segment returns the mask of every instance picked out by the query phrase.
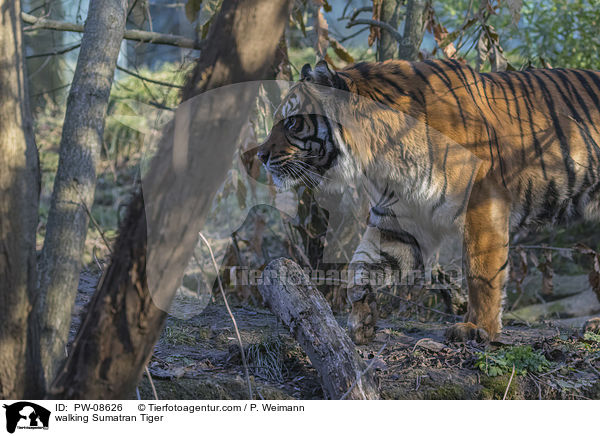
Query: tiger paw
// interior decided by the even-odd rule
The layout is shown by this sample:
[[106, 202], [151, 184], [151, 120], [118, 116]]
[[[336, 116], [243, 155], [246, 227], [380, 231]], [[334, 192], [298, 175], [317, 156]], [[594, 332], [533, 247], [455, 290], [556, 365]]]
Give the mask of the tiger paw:
[[592, 318], [588, 320], [584, 323], [583, 329], [583, 333], [590, 332], [598, 334], [600, 334], [600, 317], [596, 318]]
[[471, 340], [478, 342], [485, 342], [489, 341], [489, 334], [482, 328], [477, 327], [476, 325], [470, 322], [464, 323], [457, 323], [448, 328], [445, 333], [445, 336], [448, 341], [455, 342], [465, 342]]
[[349, 335], [353, 342], [358, 345], [362, 345], [367, 344], [372, 341], [375, 336], [375, 327], [378, 317], [378, 313], [375, 299], [373, 294], [368, 294], [363, 300], [353, 302], [352, 309], [348, 319], [348, 329]]

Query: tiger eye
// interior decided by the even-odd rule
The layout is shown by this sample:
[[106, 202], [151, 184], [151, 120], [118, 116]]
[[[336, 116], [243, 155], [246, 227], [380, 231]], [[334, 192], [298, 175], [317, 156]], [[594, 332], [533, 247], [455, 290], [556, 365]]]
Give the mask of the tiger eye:
[[296, 131], [298, 130], [300, 126], [300, 122], [296, 116], [292, 116], [292, 117], [287, 118], [285, 122], [284, 123], [284, 127], [288, 130], [292, 131]]

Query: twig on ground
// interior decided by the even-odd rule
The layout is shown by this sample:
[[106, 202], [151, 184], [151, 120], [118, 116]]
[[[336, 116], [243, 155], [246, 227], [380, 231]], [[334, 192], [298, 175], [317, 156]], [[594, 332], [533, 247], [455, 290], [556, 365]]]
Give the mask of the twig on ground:
[[503, 400], [506, 400], [509, 390], [512, 381], [515, 373], [515, 365], [513, 364], [512, 372], [508, 383], [503, 397]]
[[159, 400], [155, 386], [147, 365], [145, 365], [145, 371], [150, 383], [153, 393], [155, 400]]
[[198, 233], [200, 237], [206, 245], [209, 251], [214, 268], [216, 273], [219, 286], [226, 308], [231, 319], [235, 330], [239, 345], [242, 362], [244, 367], [245, 375], [247, 381], [249, 393], [249, 399], [253, 400], [252, 388], [250, 380], [248, 366], [242, 341], [240, 333], [238, 328], [237, 323], [228, 303], [224, 290], [216, 261], [210, 244], [201, 232]]
[[410, 352], [414, 353], [416, 349], [421, 343], [429, 340], [430, 341], [433, 339], [426, 337], [418, 340], [413, 347], [412, 351]]
[[541, 377], [549, 375], [558, 371], [567, 366], [565, 365], [561, 365], [552, 370], [544, 373], [543, 374], [539, 374], [538, 377]]

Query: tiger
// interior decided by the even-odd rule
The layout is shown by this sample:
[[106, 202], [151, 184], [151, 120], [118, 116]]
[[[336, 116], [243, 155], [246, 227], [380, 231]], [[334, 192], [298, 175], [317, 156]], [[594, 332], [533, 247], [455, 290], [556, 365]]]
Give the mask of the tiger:
[[[256, 153], [280, 190], [306, 184], [325, 189], [334, 186], [342, 187], [358, 177], [365, 181], [371, 205], [366, 229], [350, 262], [350, 269], [360, 276], [383, 265], [406, 270], [422, 269], [425, 257], [450, 233], [461, 239], [464, 275], [469, 293], [465, 318], [446, 329], [446, 337], [452, 341], [491, 341], [501, 333], [504, 289], [508, 274], [510, 233], [518, 230], [600, 219], [600, 73], [588, 70], [559, 68], [496, 72], [479, 72], [457, 60], [440, 59], [415, 62], [396, 60], [358, 63], [335, 71], [324, 61], [302, 67], [299, 80], [290, 88], [275, 112], [273, 127]], [[348, 331], [355, 344], [366, 344], [374, 338], [378, 315], [377, 302], [371, 285], [358, 282], [347, 290], [351, 309], [348, 320]], [[590, 325], [599, 326], [599, 320], [592, 320]], [[447, 157], [450, 148], [456, 156]]]

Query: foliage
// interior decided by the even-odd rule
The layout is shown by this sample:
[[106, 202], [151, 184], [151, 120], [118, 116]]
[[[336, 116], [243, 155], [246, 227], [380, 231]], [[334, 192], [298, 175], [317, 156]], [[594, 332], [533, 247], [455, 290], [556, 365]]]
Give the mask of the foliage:
[[132, 155], [140, 152], [144, 138], [138, 127], [132, 122], [139, 113], [139, 106], [150, 106], [160, 111], [164, 110], [168, 111], [174, 109], [180, 102], [180, 87], [183, 85], [188, 68], [184, 66], [180, 67], [173, 64], [163, 64], [160, 69], [153, 71], [143, 68], [132, 71], [140, 76], [153, 81], [172, 85], [168, 86], [144, 80], [130, 75], [124, 74], [115, 81], [110, 98], [106, 123], [103, 152], [105, 157], [114, 161], [115, 166]]
[[568, 68], [579, 68], [600, 69], [600, 37], [598, 31], [600, 24], [600, 0], [549, 0], [547, 1], [526, 1], [522, 11], [522, 25], [520, 29], [512, 31], [521, 39], [518, 47], [519, 53], [525, 58], [546, 60], [550, 65]]
[[516, 346], [512, 347], [504, 347], [492, 352], [483, 352], [477, 353], [476, 367], [487, 375], [493, 377], [512, 372], [514, 366], [516, 375], [524, 375], [529, 372], [538, 373], [545, 371], [550, 367], [550, 362], [540, 353], [533, 350], [531, 346]]
[[588, 331], [584, 333], [583, 339], [586, 341], [593, 342], [600, 346], [600, 334], [595, 333], [591, 331]]
[[203, 39], [207, 36], [210, 26], [221, 7], [223, 0], [187, 0], [185, 7], [185, 13], [188, 20], [196, 23], [198, 33]]
[[[504, 49], [509, 62], [515, 65], [552, 66], [556, 67], [600, 69], [600, 38], [597, 31], [600, 21], [600, 2], [596, 0], [550, 0], [546, 1], [532, 0], [490, 2], [499, 5], [498, 13], [489, 16], [487, 23], [495, 29]], [[468, 0], [433, 1], [434, 8], [441, 22], [450, 29], [459, 29], [469, 24], [469, 17], [476, 16], [479, 10], [479, 3]], [[477, 33], [475, 26], [468, 30], [466, 39], [476, 43]], [[473, 52], [465, 57], [471, 62], [475, 60]], [[469, 43], [464, 43], [463, 50], [469, 47]]]
[[[136, 74], [157, 82], [169, 83], [171, 87], [145, 81], [133, 76], [124, 74], [120, 75], [115, 82], [110, 97], [99, 166], [97, 170], [97, 184], [94, 203], [90, 210], [94, 220], [90, 220], [83, 261], [84, 265], [97, 265], [94, 259], [102, 259], [109, 253], [104, 238], [111, 242], [116, 236], [121, 206], [127, 202], [138, 175], [138, 168], [144, 143], [144, 136], [134, 122], [138, 117], [140, 108], [155, 107], [157, 112], [164, 111], [176, 106], [179, 100], [179, 86], [183, 84], [187, 68], [171, 64], [164, 64], [158, 71], [144, 69], [135, 70]], [[37, 238], [37, 248], [41, 250], [54, 179], [58, 165], [58, 154], [65, 108], [57, 105], [49, 100], [34, 113], [34, 128], [39, 155], [42, 179], [40, 201], [40, 221]]]

